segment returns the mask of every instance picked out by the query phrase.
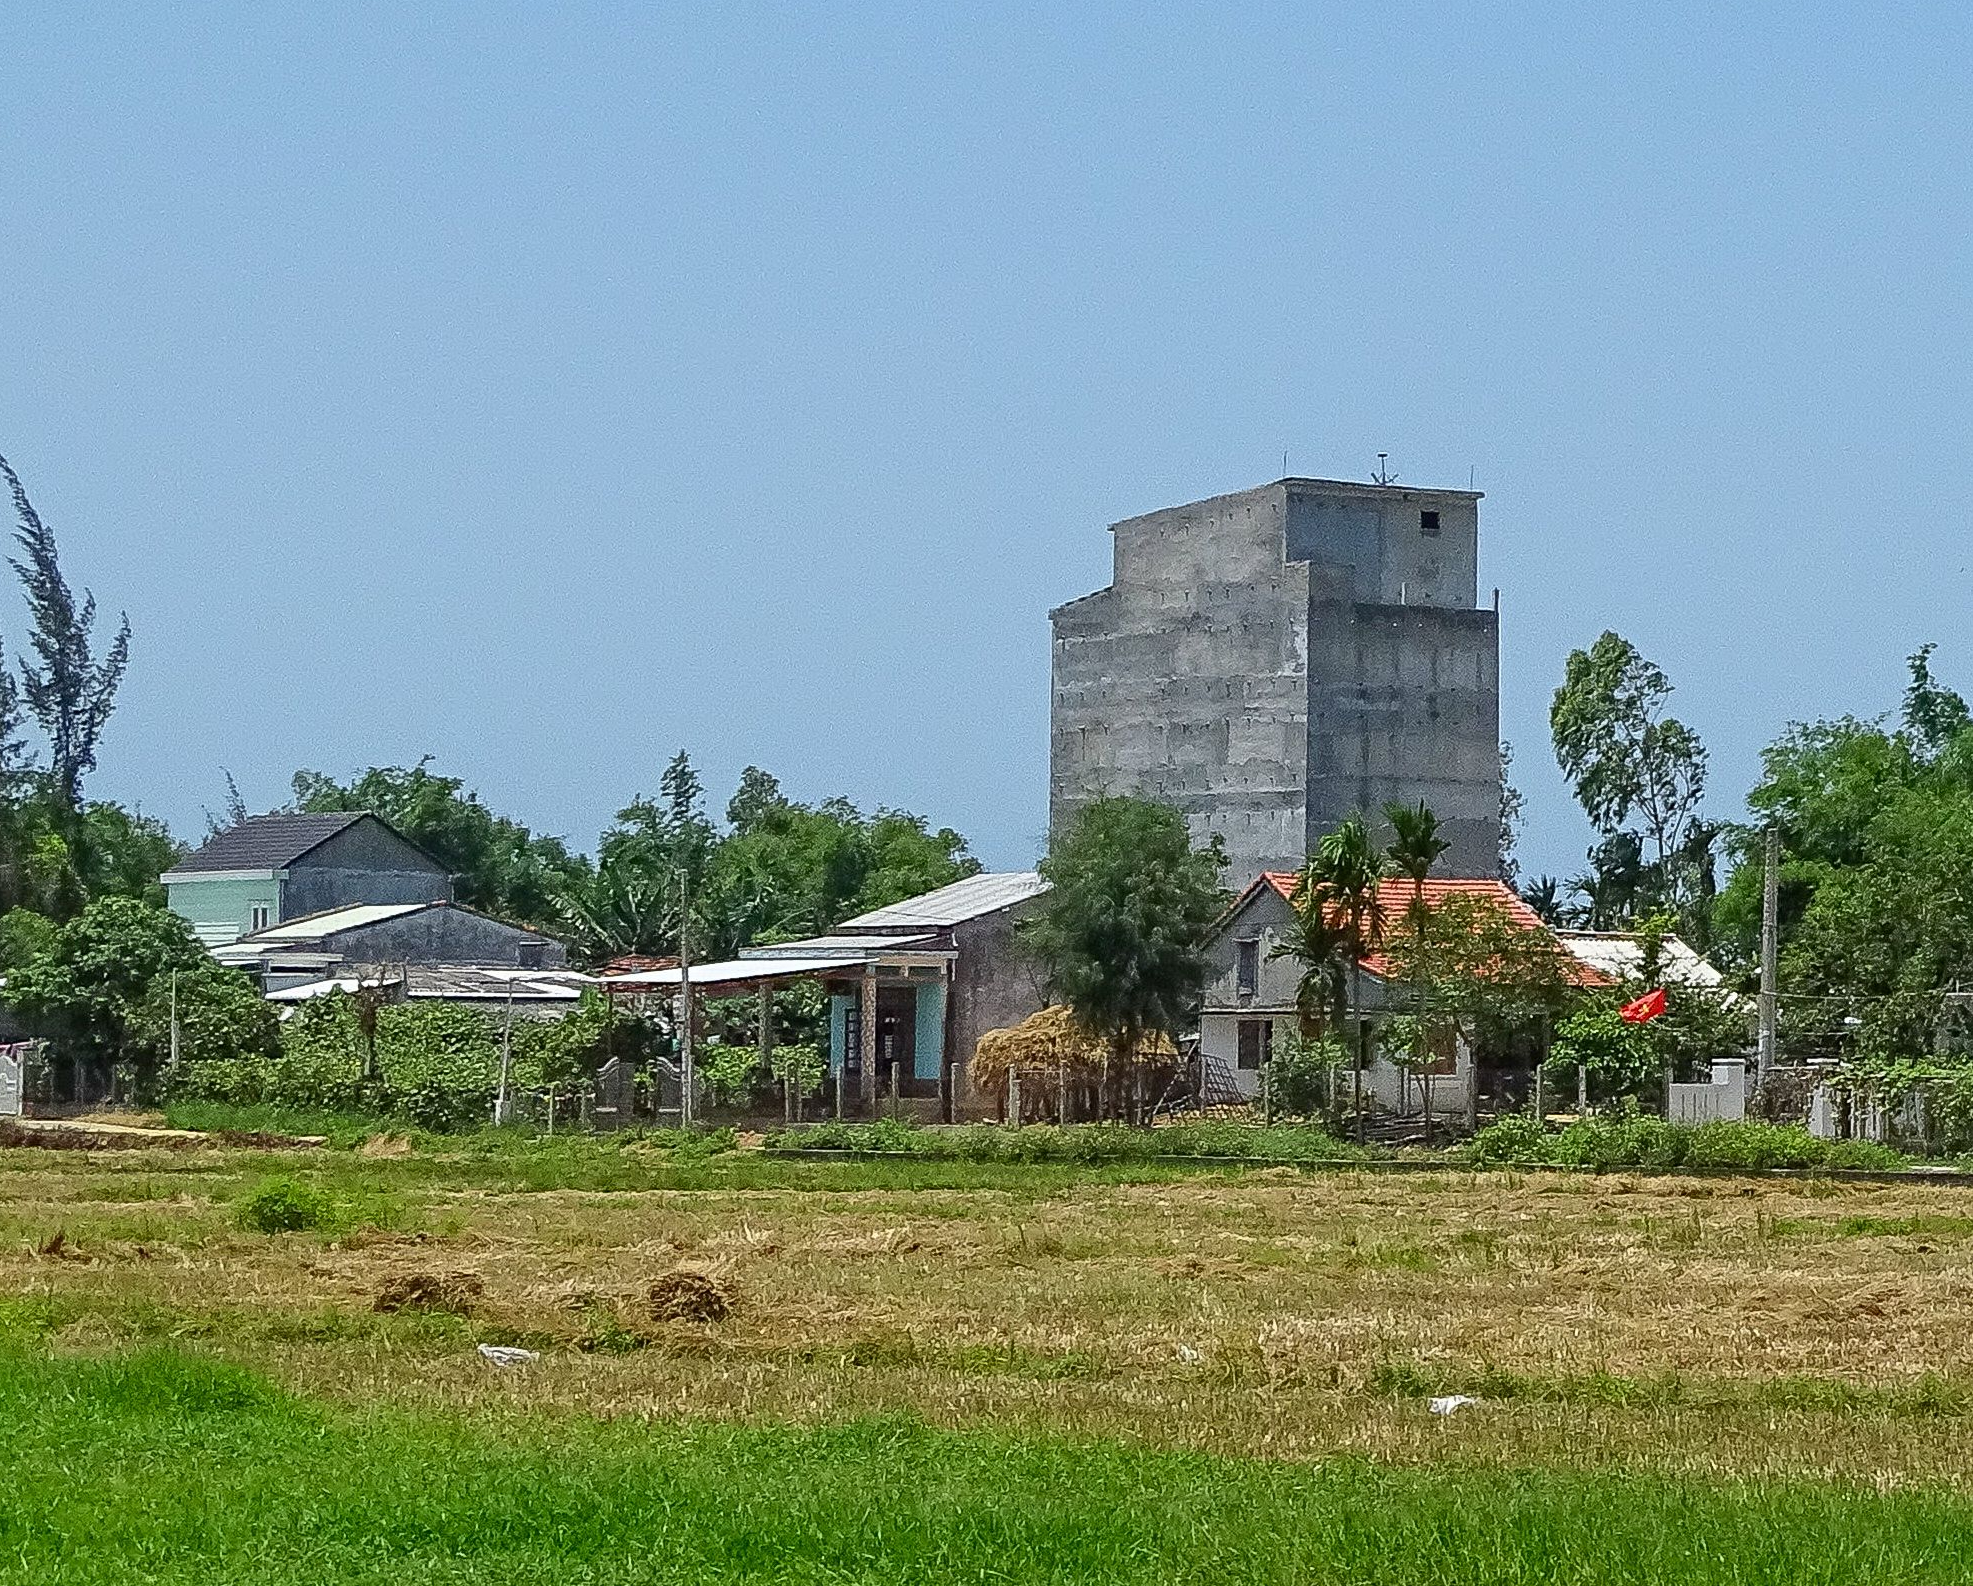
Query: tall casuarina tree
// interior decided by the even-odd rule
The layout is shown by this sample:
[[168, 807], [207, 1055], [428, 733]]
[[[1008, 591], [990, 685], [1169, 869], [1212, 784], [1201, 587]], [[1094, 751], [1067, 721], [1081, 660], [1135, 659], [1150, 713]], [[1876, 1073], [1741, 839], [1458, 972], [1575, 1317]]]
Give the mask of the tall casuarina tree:
[[49, 740], [49, 781], [62, 807], [72, 814], [81, 811], [83, 778], [96, 767], [98, 742], [110, 716], [128, 658], [130, 627], [125, 615], [106, 654], [97, 659], [92, 636], [96, 615], [94, 596], [85, 590], [79, 605], [60, 568], [55, 536], [35, 511], [16, 472], [2, 456], [0, 468], [11, 491], [18, 521], [15, 541], [21, 555], [9, 561], [26, 593], [32, 622], [30, 641], [34, 659], [20, 658], [21, 697]]

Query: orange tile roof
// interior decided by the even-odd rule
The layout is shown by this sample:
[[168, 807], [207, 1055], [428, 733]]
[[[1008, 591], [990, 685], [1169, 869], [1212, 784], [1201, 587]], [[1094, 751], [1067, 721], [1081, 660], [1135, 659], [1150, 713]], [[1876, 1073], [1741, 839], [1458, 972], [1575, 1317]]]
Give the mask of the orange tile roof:
[[[1427, 908], [1435, 908], [1454, 897], [1481, 898], [1493, 903], [1519, 929], [1549, 934], [1548, 927], [1519, 894], [1498, 878], [1429, 878], [1422, 884], [1422, 898]], [[1414, 883], [1405, 877], [1386, 877], [1379, 882], [1378, 901], [1385, 918], [1396, 917], [1409, 907], [1414, 895]], [[1268, 871], [1259, 876], [1234, 907], [1244, 904], [1261, 885], [1271, 886], [1282, 898], [1291, 901], [1299, 878], [1294, 872]], [[1615, 983], [1609, 976], [1577, 959], [1556, 939], [1570, 968], [1570, 982], [1581, 987], [1609, 986]], [[1363, 960], [1363, 967], [1382, 978], [1390, 966], [1382, 954], [1374, 952]]]

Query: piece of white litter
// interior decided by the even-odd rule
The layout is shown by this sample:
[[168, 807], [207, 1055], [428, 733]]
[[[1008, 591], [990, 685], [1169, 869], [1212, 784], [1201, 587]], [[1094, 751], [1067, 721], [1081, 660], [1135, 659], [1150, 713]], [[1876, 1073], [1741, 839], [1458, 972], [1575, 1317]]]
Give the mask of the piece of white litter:
[[1448, 1416], [1479, 1401], [1473, 1396], [1455, 1394], [1431, 1398], [1428, 1404], [1429, 1413], [1442, 1416]]
[[1187, 1363], [1198, 1363], [1203, 1357], [1200, 1351], [1191, 1346], [1182, 1343], [1176, 1346], [1176, 1355], [1178, 1360]]
[[538, 1352], [519, 1347], [482, 1344], [478, 1346], [478, 1354], [495, 1366], [505, 1368], [515, 1367], [536, 1361], [540, 1358]]

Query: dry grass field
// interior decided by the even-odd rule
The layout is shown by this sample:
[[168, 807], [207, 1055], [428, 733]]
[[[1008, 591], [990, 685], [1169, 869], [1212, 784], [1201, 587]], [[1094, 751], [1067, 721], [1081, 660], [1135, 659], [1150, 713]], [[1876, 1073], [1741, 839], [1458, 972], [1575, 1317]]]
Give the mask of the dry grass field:
[[[232, 1359], [313, 1397], [495, 1418], [568, 1411], [626, 1420], [679, 1417], [818, 1425], [902, 1410], [934, 1426], [1097, 1436], [1157, 1447], [1304, 1459], [1322, 1456], [1841, 1479], [1875, 1486], [1964, 1485], [1973, 1450], [1973, 1192], [1948, 1188], [1633, 1176], [1049, 1168], [785, 1163], [735, 1156], [686, 1163], [640, 1147], [559, 1142], [531, 1151], [7, 1151], [0, 1154], [0, 1327], [19, 1342], [86, 1359], [168, 1339]], [[240, 1203], [272, 1175], [292, 1176], [335, 1207], [331, 1227], [268, 1235], [241, 1225]], [[679, 1268], [709, 1275], [732, 1303], [716, 1321], [653, 1314], [652, 1283]], [[449, 1279], [460, 1310], [373, 1309], [380, 1295], [416, 1278]], [[490, 1368], [476, 1344], [522, 1343], [543, 1357], [518, 1371]], [[1451, 1417], [1429, 1414], [1426, 1396], [1446, 1391], [1479, 1400]]]

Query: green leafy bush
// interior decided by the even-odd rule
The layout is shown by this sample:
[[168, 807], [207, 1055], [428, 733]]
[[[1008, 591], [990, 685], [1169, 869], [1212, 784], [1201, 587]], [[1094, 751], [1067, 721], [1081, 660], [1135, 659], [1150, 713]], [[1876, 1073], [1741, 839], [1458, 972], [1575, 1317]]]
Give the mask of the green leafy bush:
[[998, 1125], [967, 1125], [922, 1129], [888, 1119], [872, 1123], [826, 1123], [770, 1133], [765, 1143], [775, 1149], [821, 1149], [909, 1155], [926, 1159], [998, 1162], [1126, 1162], [1182, 1157], [1236, 1161], [1298, 1162], [1360, 1158], [1363, 1149], [1345, 1145], [1319, 1129], [1301, 1127], [1262, 1129], [1243, 1124], [1201, 1122], [1148, 1130], [1117, 1124], [1033, 1125], [1014, 1130]]
[[[205, 1100], [240, 1106], [264, 1105], [301, 1112], [392, 1116], [432, 1130], [453, 1131], [477, 1127], [490, 1119], [501, 1063], [502, 1021], [491, 1013], [455, 1004], [422, 1001], [380, 1007], [375, 1019], [375, 1072], [367, 1077], [370, 1053], [355, 999], [337, 992], [297, 1007], [281, 1031], [279, 1049], [186, 1062], [172, 1088], [172, 1101]], [[612, 1019], [601, 997], [591, 991], [566, 1017], [555, 1019], [516, 1018], [512, 1032], [512, 1086], [519, 1091], [571, 1085], [597, 1058]]]
[[1304, 1039], [1291, 1025], [1280, 1023], [1266, 1070], [1270, 1103], [1279, 1113], [1310, 1118], [1323, 1109], [1336, 1073], [1351, 1069], [1351, 1055], [1333, 1038]]
[[1657, 1117], [1621, 1114], [1599, 1115], [1578, 1120], [1551, 1134], [1525, 1114], [1503, 1118], [1476, 1134], [1460, 1154], [1475, 1164], [1513, 1163], [1603, 1169], [1633, 1167], [1760, 1171], [1773, 1168], [1882, 1170], [1904, 1165], [1904, 1158], [1890, 1148], [1861, 1141], [1833, 1141], [1816, 1138], [1800, 1127], [1756, 1121], [1715, 1121], [1695, 1126], [1674, 1124]]
[[1517, 1113], [1504, 1116], [1476, 1133], [1465, 1147], [1465, 1153], [1472, 1162], [1486, 1165], [1515, 1163], [1538, 1164], [1545, 1160], [1549, 1133], [1531, 1114]]
[[242, 1227], [269, 1234], [310, 1230], [331, 1226], [336, 1221], [337, 1207], [333, 1198], [325, 1191], [289, 1177], [274, 1177], [262, 1181], [243, 1198], [236, 1209], [236, 1217]]
[[768, 1083], [761, 1070], [758, 1048], [752, 1045], [708, 1043], [695, 1056], [695, 1072], [704, 1095], [714, 1106], [741, 1107], [751, 1104]]

